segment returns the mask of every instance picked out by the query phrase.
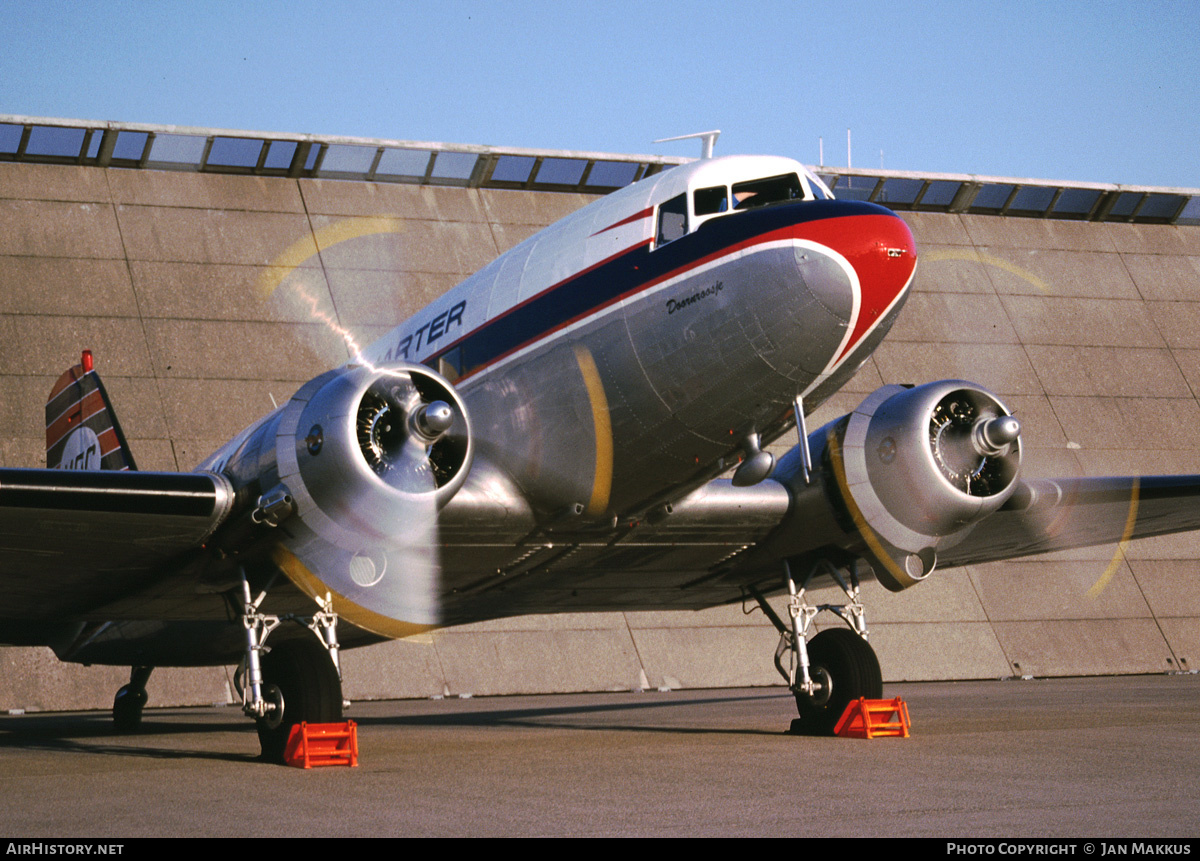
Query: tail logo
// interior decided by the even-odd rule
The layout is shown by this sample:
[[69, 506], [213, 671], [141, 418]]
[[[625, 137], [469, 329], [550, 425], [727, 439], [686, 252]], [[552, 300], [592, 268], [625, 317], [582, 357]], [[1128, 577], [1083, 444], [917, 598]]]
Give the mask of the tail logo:
[[64, 469], [94, 470], [102, 468], [100, 461], [101, 455], [100, 442], [96, 433], [89, 427], [83, 426], [75, 429], [67, 439], [58, 467]]

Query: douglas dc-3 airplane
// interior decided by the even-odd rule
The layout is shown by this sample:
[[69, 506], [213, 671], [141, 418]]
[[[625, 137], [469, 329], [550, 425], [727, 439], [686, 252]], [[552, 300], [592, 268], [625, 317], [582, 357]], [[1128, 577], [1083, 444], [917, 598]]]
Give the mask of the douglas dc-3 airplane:
[[[525, 613], [692, 608], [755, 600], [782, 633], [774, 662], [796, 696], [800, 730], [828, 734], [850, 699], [881, 696], [881, 671], [867, 635], [859, 581], [872, 577], [893, 592], [915, 586], [939, 568], [1200, 527], [1199, 477], [1021, 480], [1020, 423], [993, 393], [961, 380], [879, 388], [851, 413], [809, 433], [804, 417], [845, 384], [888, 333], [913, 282], [918, 252], [906, 223], [880, 205], [835, 199], [817, 177], [789, 158], [733, 156], [681, 165], [604, 197], [514, 247], [344, 365], [324, 373], [187, 474], [138, 472], [89, 355], [59, 380], [46, 407], [48, 470], [0, 469], [0, 643], [51, 646], [62, 660], [133, 667], [113, 706], [118, 727], [138, 726], [152, 666], [238, 664], [244, 711], [257, 721], [265, 757], [279, 758], [292, 723], [341, 719], [339, 650], [444, 625]], [[848, 623], [808, 637], [816, 609], [804, 598], [807, 585], [831, 577], [847, 594], [833, 610]], [[777, 461], [761, 446], [794, 428], [799, 443]], [[776, 616], [763, 596], [790, 592], [789, 619]]]

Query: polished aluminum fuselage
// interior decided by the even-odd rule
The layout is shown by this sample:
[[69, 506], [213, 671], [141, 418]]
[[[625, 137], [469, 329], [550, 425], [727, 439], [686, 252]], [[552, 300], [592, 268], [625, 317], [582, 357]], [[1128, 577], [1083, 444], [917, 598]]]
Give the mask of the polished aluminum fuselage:
[[709, 217], [689, 233], [666, 244], [655, 243], [656, 205], [692, 188], [803, 168], [787, 159], [735, 157], [683, 166], [601, 199], [515, 247], [363, 352], [367, 362], [416, 361], [447, 372], [468, 404], [483, 464], [499, 468], [540, 518], [551, 518], [582, 505], [585, 517], [599, 521], [632, 516], [719, 473], [750, 433], [776, 436], [790, 423], [792, 399], [802, 392], [811, 411], [851, 377], [885, 334], [902, 304], [915, 264], [915, 249], [908, 228], [888, 210], [868, 204], [811, 199]]

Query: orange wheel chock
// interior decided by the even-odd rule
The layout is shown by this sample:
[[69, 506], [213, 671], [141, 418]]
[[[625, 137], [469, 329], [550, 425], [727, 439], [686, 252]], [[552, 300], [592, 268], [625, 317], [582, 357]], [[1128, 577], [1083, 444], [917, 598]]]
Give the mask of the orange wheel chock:
[[834, 735], [848, 738], [909, 737], [910, 721], [906, 703], [899, 697], [890, 700], [880, 699], [866, 699], [861, 697], [849, 703], [834, 729]]
[[358, 767], [357, 725], [353, 720], [342, 723], [311, 724], [302, 722], [292, 727], [285, 749], [284, 760], [286, 764], [296, 767], [309, 768], [327, 766], [339, 766]]

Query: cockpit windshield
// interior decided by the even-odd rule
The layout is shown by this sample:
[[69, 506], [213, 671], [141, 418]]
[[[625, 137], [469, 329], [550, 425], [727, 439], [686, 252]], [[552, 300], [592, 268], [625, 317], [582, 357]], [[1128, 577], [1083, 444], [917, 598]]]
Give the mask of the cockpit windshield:
[[661, 246], [694, 231], [709, 219], [751, 209], [795, 201], [828, 199], [832, 196], [818, 178], [802, 167], [803, 179], [799, 172], [790, 172], [721, 185], [704, 186], [692, 189], [690, 194], [679, 195], [659, 205], [656, 246]]
[[805, 194], [797, 174], [792, 173], [778, 176], [736, 183], [732, 186], [733, 210], [743, 210], [777, 203], [803, 199]]

